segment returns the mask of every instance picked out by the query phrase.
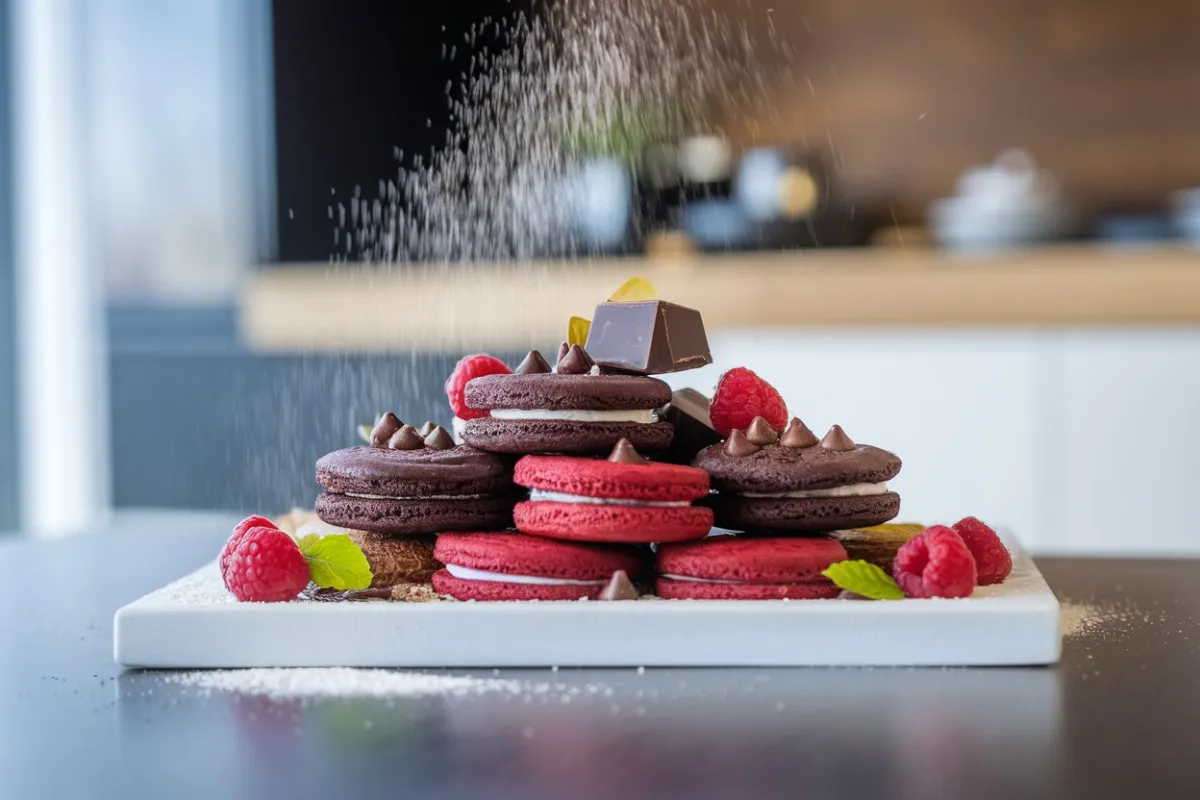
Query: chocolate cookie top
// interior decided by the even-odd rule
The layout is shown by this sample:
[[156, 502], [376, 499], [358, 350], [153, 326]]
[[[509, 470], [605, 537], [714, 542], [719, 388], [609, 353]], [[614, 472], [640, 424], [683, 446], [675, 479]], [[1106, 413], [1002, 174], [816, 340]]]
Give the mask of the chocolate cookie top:
[[820, 440], [798, 419], [794, 419], [781, 436], [759, 416], [746, 431], [734, 430], [725, 442], [707, 447], [698, 453], [692, 464], [709, 472], [713, 488], [726, 491], [771, 493], [801, 490], [816, 490], [861, 483], [882, 483], [896, 476], [901, 467], [901, 461], [896, 455], [876, 447], [856, 444], [836, 425]]
[[440, 449], [425, 447], [406, 450], [359, 446], [338, 450], [323, 456], [316, 464], [316, 479], [327, 491], [343, 494], [355, 494], [389, 498], [404, 497], [420, 498], [430, 495], [466, 495], [489, 494], [512, 491], [511, 471], [502, 458], [464, 445]]
[[538, 351], [532, 351], [514, 373], [482, 376], [467, 383], [464, 396], [467, 405], [474, 409], [573, 410], [631, 410], [660, 408], [671, 401], [671, 390], [665, 382], [654, 378], [639, 376], [601, 374], [583, 349], [576, 344], [563, 352], [555, 371], [550, 371], [548, 364]]

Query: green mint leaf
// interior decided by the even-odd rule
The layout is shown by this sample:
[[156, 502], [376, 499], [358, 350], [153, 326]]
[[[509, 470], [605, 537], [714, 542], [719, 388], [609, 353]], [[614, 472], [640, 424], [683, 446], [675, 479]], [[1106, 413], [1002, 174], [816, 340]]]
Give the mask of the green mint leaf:
[[297, 543], [310, 568], [312, 581], [321, 587], [342, 590], [369, 588], [374, 575], [362, 550], [345, 534], [320, 535], [314, 533], [302, 537]]
[[357, 433], [362, 440], [369, 444], [372, 440], [372, 434], [374, 429], [373, 425], [367, 424], [361, 424], [357, 426]]
[[860, 560], [848, 560], [833, 564], [821, 573], [833, 581], [840, 588], [874, 600], [897, 600], [904, 599], [904, 593], [891, 577], [875, 564]]

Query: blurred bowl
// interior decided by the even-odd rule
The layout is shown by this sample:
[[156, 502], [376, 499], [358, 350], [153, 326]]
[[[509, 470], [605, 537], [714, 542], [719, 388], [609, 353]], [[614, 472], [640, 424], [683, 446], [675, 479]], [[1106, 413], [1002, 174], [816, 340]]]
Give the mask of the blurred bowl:
[[960, 249], [987, 249], [1008, 247], [1053, 240], [1069, 234], [1073, 225], [1073, 214], [1062, 202], [1049, 198], [1025, 197], [1007, 204], [999, 204], [993, 201], [982, 203], [975, 196], [945, 198], [934, 202], [930, 207], [929, 218], [930, 229], [936, 239], [945, 246]]

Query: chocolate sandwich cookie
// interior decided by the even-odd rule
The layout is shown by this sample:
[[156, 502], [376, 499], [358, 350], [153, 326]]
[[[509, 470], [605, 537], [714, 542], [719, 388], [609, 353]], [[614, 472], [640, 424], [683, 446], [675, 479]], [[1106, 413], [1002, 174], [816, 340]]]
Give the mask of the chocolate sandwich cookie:
[[793, 419], [782, 435], [758, 416], [746, 430], [733, 430], [726, 442], [703, 449], [692, 464], [708, 472], [716, 494], [710, 498], [717, 526], [734, 530], [813, 533], [881, 524], [895, 517], [899, 510], [900, 497], [885, 484], [899, 472], [902, 463], [896, 455], [876, 447], [856, 444], [836, 425], [820, 440], [798, 419]]
[[[437, 427], [423, 439], [413, 426], [403, 425], [393, 431], [379, 430], [373, 441], [386, 444], [353, 447], [329, 453], [316, 463], [316, 477], [326, 491], [316, 500], [316, 512], [324, 522], [356, 530], [393, 535], [431, 534], [443, 531], [504, 528], [512, 524], [512, 509], [518, 499], [508, 465], [497, 456], [466, 446], [455, 446], [447, 430]], [[376, 428], [395, 426], [385, 417]]]
[[890, 523], [882, 525], [836, 531], [829, 535], [844, 546], [851, 560], [863, 560], [874, 564], [890, 575], [896, 554], [907, 541], [923, 532], [926, 526], [915, 523]]
[[412, 583], [428, 583], [432, 575], [443, 566], [433, 555], [435, 540], [434, 536], [395, 537], [377, 533], [353, 530], [348, 532], [349, 537], [362, 551], [367, 560], [373, 575], [371, 587], [376, 588]]
[[483, 376], [470, 381], [465, 388], [465, 401], [470, 408], [490, 411], [490, 416], [466, 421], [462, 434], [465, 443], [482, 450], [503, 453], [607, 453], [622, 437], [642, 451], [659, 451], [670, 445], [673, 427], [658, 418], [657, 411], [671, 400], [670, 386], [660, 380], [642, 376], [601, 374], [584, 349], [575, 344], [563, 352], [554, 371], [537, 350], [531, 352], [513, 374]]

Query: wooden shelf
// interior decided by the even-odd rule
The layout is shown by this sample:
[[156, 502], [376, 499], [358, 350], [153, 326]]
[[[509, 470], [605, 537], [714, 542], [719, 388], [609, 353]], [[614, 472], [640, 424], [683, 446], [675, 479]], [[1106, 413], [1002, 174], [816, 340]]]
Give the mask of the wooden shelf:
[[244, 287], [241, 310], [242, 334], [252, 348], [289, 351], [459, 351], [472, 348], [513, 349], [547, 345], [564, 338], [569, 315], [591, 316], [594, 308], [628, 277], [641, 274], [656, 286], [661, 297], [701, 310], [709, 329], [868, 326], [1150, 325], [1200, 323], [1200, 251], [1180, 248], [1108, 249], [1086, 246], [1056, 246], [1003, 254], [966, 256], [925, 249], [825, 250], [719, 256], [398, 268], [313, 265], [281, 266], [257, 271]]

